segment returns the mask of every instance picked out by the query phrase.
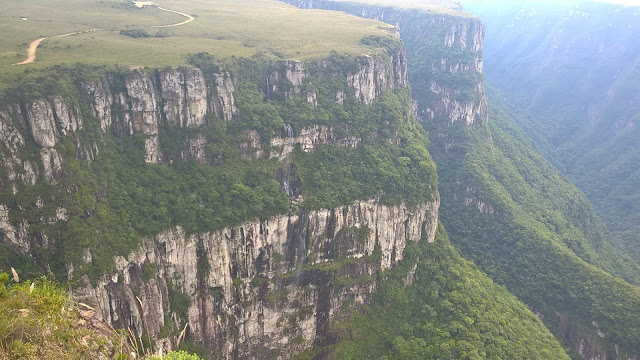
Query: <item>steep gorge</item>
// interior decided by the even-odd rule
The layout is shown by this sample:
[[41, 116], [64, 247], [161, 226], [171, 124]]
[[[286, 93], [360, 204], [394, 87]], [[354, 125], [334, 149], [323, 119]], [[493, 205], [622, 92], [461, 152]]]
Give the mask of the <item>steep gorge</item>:
[[[359, 306], [370, 302], [380, 280], [377, 274], [401, 262], [407, 242], [435, 240], [439, 203], [429, 155], [417, 154], [406, 165], [426, 180], [423, 201], [408, 204], [399, 194], [391, 201], [383, 186], [360, 197], [349, 193], [329, 208], [303, 202], [314, 190], [300, 179], [309, 153], [330, 148], [369, 152], [373, 140], [406, 141], [406, 127], [412, 126], [410, 102], [402, 100], [407, 87], [405, 50], [397, 43], [379, 56], [352, 58], [336, 56], [310, 63], [291, 61], [274, 63], [264, 60], [217, 65], [204, 53], [193, 59], [200, 68], [98, 72], [91, 76], [61, 69], [63, 79], [29, 98], [27, 84], [8, 92], [0, 115], [4, 164], [0, 186], [2, 201], [0, 212], [3, 247], [16, 255], [10, 263], [20, 257], [69, 280], [76, 298], [94, 306], [102, 317], [114, 327], [129, 328], [144, 337], [154, 338], [156, 352], [176, 346], [176, 337], [187, 322], [189, 342], [206, 345], [208, 354], [215, 358], [287, 358], [322, 340], [335, 313], [347, 303]], [[184, 193], [194, 202], [195, 222], [179, 218], [179, 204], [165, 201], [187, 201], [181, 197], [161, 200], [125, 177], [153, 176], [148, 172], [168, 175], [172, 166], [182, 166], [186, 177], [202, 176], [201, 169], [230, 167], [247, 173], [232, 186], [228, 206], [248, 209], [231, 217]], [[374, 111], [385, 111], [381, 97], [398, 102], [379, 118], [388, 128], [371, 128]], [[340, 111], [343, 121], [322, 117], [323, 111]], [[367, 114], [366, 123], [341, 109]], [[142, 215], [118, 206], [136, 203]], [[137, 227], [134, 217], [155, 227]], [[225, 194], [206, 194], [224, 199]]]
[[[282, 358], [334, 354], [347, 358], [379, 348], [401, 358], [409, 346], [425, 358], [449, 356], [528, 358], [568, 358], [533, 313], [453, 251], [438, 220], [440, 201], [434, 163], [426, 149], [429, 144], [418, 118], [431, 133], [431, 149], [439, 166], [445, 225], [460, 250], [549, 322], [555, 312], [571, 346], [587, 358], [604, 358], [612, 343], [621, 344], [621, 353], [636, 347], [634, 318], [617, 322], [627, 307], [637, 305], [637, 289], [601, 271], [592, 263], [626, 275], [632, 272], [599, 258], [598, 235], [583, 241], [592, 220], [578, 194], [577, 206], [564, 209], [556, 226], [578, 234], [575, 238], [552, 235], [554, 243], [532, 240], [534, 246], [477, 240], [499, 233], [498, 240], [510, 239], [509, 231], [529, 240], [532, 232], [548, 230], [512, 221], [525, 201], [510, 190], [517, 206], [507, 203], [485, 179], [488, 154], [499, 156], [509, 143], [494, 135], [509, 124], [491, 128], [482, 78], [483, 24], [469, 16], [380, 8], [359, 4], [305, 1], [297, 5], [332, 7], [398, 24], [408, 51], [394, 38], [366, 37], [361, 42], [377, 49], [377, 55], [356, 57], [333, 55], [318, 61], [275, 61], [264, 58], [217, 60], [206, 54], [194, 55], [189, 68], [136, 70], [83, 67], [52, 69], [36, 77], [25, 76], [16, 87], [7, 91], [0, 107], [1, 150], [5, 165], [0, 171], [0, 241], [9, 262], [32, 263], [70, 283], [77, 298], [94, 305], [102, 317], [116, 327], [129, 327], [162, 350], [173, 348], [185, 323], [190, 347], [201, 345], [212, 358]], [[545, 277], [547, 269], [570, 264], [561, 270], [594, 280], [594, 287], [603, 288], [615, 282], [625, 303], [611, 314], [607, 305], [620, 300], [585, 294], [584, 282]], [[506, 262], [499, 248], [535, 262], [552, 258], [536, 269], [542, 278], [529, 287], [529, 263]], [[358, 323], [350, 320], [357, 315], [372, 315], [371, 324], [385, 324], [380, 337], [359, 335]], [[558, 306], [550, 289], [566, 287], [576, 296]], [[573, 211], [587, 214], [584, 227], [561, 217]], [[576, 303], [589, 314], [577, 321]], [[482, 312], [469, 306], [484, 303]], [[607, 340], [596, 344], [602, 332]]]
[[[592, 210], [585, 196], [569, 183], [536, 153], [531, 144], [508, 116], [492, 105], [487, 107], [483, 84], [482, 46], [484, 27], [478, 19], [466, 14], [458, 15], [372, 5], [361, 2], [294, 0], [288, 2], [300, 7], [337, 10], [384, 21], [399, 27], [400, 34], [407, 47], [410, 83], [421, 121], [430, 134], [430, 150], [437, 164], [442, 202], [441, 217], [455, 245], [493, 279], [504, 285], [541, 317], [558, 338], [573, 349], [575, 356], [591, 359], [634, 359], [640, 351], [636, 340], [639, 329], [635, 320], [640, 299], [638, 286], [638, 265], [612, 246], [607, 231]], [[624, 278], [628, 283], [609, 274]]]

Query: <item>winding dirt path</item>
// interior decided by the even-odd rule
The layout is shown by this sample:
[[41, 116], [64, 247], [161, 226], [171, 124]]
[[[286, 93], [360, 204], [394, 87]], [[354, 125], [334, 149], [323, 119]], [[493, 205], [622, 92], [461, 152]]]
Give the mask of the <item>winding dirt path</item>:
[[188, 14], [177, 11], [164, 8], [157, 6], [158, 9], [161, 10], [168, 12], [174, 13], [187, 17], [187, 20], [186, 20], [182, 22], [173, 24], [166, 25], [150, 26], [153, 28], [162, 28], [180, 26], [191, 22], [195, 20], [196, 19], [192, 16]]
[[[31, 42], [29, 46], [27, 59], [21, 62], [12, 65], [23, 65], [35, 62], [37, 49], [40, 44], [43, 40], [47, 39], [47, 37], [41, 37]], [[178, 14], [183, 16], [187, 18], [187, 20], [177, 23], [165, 25], [150, 26], [153, 28], [161, 28], [174, 27], [184, 25], [191, 22], [196, 19], [192, 16], [185, 13], [156, 6], [160, 10], [164, 11]], [[96, 29], [67, 33], [54, 36], [54, 37], [58, 38], [84, 33], [86, 33], [103, 30], [96, 27]]]
[[22, 65], [32, 63], [35, 61], [37, 48], [42, 41], [46, 39], [46, 37], [42, 37], [30, 43], [28, 51], [28, 54], [27, 59], [19, 63], [13, 65]]

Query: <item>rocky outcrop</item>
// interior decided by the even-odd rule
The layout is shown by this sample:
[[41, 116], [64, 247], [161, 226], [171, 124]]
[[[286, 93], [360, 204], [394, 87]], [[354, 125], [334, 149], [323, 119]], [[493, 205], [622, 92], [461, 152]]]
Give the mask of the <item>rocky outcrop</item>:
[[57, 141], [57, 131], [51, 106], [48, 102], [40, 100], [33, 103], [27, 108], [27, 117], [30, 127], [32, 136], [35, 142], [42, 147], [47, 148], [53, 147]]
[[[191, 301], [186, 313], [190, 334], [196, 341], [207, 344], [216, 358], [286, 358], [311, 345], [328, 325], [329, 321], [348, 298], [360, 304], [368, 302], [377, 285], [369, 275], [394, 265], [402, 259], [404, 249], [408, 241], [434, 241], [437, 224], [438, 201], [411, 208], [405, 205], [383, 206], [375, 198], [330, 210], [321, 210], [278, 216], [262, 221], [253, 221], [215, 232], [187, 235], [179, 228], [166, 231], [146, 241], [140, 249], [125, 258], [117, 257], [115, 270], [96, 284], [77, 289], [74, 293], [78, 299], [96, 307], [105, 319], [114, 326], [148, 331], [155, 337], [168, 320], [181, 329], [184, 325], [174, 314], [168, 319], [164, 315], [176, 311], [169, 299], [177, 293], [186, 295]], [[143, 269], [148, 266], [154, 267], [156, 276], [150, 279], [142, 278]], [[352, 285], [339, 286], [333, 281], [341, 276], [353, 279]], [[175, 339], [159, 340], [160, 346], [171, 347]]]
[[204, 75], [200, 69], [188, 69], [183, 71], [177, 70], [171, 70], [159, 72], [160, 83], [161, 87], [161, 96], [163, 100], [163, 109], [166, 119], [169, 124], [185, 127], [199, 127], [205, 125], [208, 106], [207, 101], [207, 89]]
[[[420, 71], [413, 71], [409, 78], [414, 87], [430, 89], [429, 93], [421, 92], [416, 100], [420, 103], [420, 116], [424, 121], [435, 122], [445, 121], [444, 125], [451, 124], [457, 121], [463, 121], [468, 125], [477, 124], [484, 127], [487, 117], [487, 107], [483, 82], [483, 60], [482, 53], [484, 38], [484, 27], [480, 20], [471, 16], [458, 16], [448, 13], [378, 6], [364, 3], [329, 0], [282, 0], [300, 8], [314, 8], [343, 11], [359, 16], [383, 21], [398, 27], [401, 38], [405, 41], [410, 57], [416, 57], [421, 67]], [[424, 69], [432, 69], [430, 74], [425, 73]], [[367, 84], [368, 80], [362, 79], [360, 83]], [[415, 86], [426, 81], [426, 85]]]
[[396, 87], [405, 87], [407, 84], [407, 66], [404, 49], [393, 56], [391, 62], [383, 61], [377, 57], [364, 57], [359, 60], [359, 71], [347, 76], [347, 81], [350, 87], [354, 90], [356, 99], [360, 99], [363, 103], [370, 104], [385, 90]]
[[310, 127], [301, 129], [297, 134], [291, 129], [291, 134], [280, 137], [274, 137], [270, 142], [270, 152], [269, 157], [284, 160], [293, 150], [298, 143], [303, 151], [308, 152], [312, 151], [320, 146], [332, 143], [342, 147], [357, 147], [360, 143], [361, 139], [353, 136], [340, 136], [332, 129], [326, 126], [317, 125]]
[[93, 115], [100, 120], [100, 127], [104, 132], [108, 132], [111, 126], [112, 118], [111, 107], [114, 102], [111, 93], [109, 83], [105, 77], [95, 82], [87, 83], [83, 85], [84, 90], [90, 98], [92, 103], [90, 105]]
[[553, 324], [564, 343], [573, 349], [586, 360], [637, 360], [638, 356], [631, 356], [625, 353], [616, 345], [611, 346], [606, 340], [607, 335], [601, 331], [597, 323], [593, 322], [587, 326], [578, 324], [573, 318], [565, 314], [557, 313]]
[[131, 106], [130, 110], [132, 114], [134, 129], [146, 135], [157, 135], [160, 115], [158, 108], [158, 103], [153, 83], [149, 77], [140, 73], [136, 73], [127, 77], [125, 81], [127, 92]]
[[211, 105], [211, 112], [219, 118], [229, 121], [237, 116], [238, 111], [235, 105], [235, 100], [233, 94], [235, 90], [234, 82], [228, 72], [223, 74], [218, 74], [214, 75], [215, 87], [215, 95], [212, 100]]
[[68, 106], [62, 98], [55, 96], [48, 98], [53, 110], [54, 116], [58, 125], [62, 135], [66, 135], [71, 132], [74, 132], [82, 129], [82, 118], [77, 108]]
[[[368, 105], [373, 103], [384, 91], [394, 88], [400, 88], [408, 86], [408, 75], [406, 55], [403, 47], [390, 54], [382, 55], [362, 56], [357, 59], [358, 63], [357, 70], [345, 74], [349, 90], [356, 99]], [[267, 79], [267, 93], [279, 91], [284, 91], [286, 99], [290, 99], [303, 93], [302, 89], [306, 78], [310, 76], [307, 64], [297, 61], [284, 61], [280, 69], [271, 73]], [[315, 67], [322, 72], [322, 76], [328, 78], [336, 78], [337, 74], [326, 70], [328, 61], [322, 60], [314, 63]], [[315, 108], [317, 104], [317, 95], [313, 90], [303, 94], [308, 102]], [[336, 90], [335, 101], [342, 104], [345, 98], [344, 90]], [[285, 84], [282, 80], [287, 79]]]
[[[336, 311], [347, 301], [362, 304], [368, 303], [380, 280], [374, 275], [397, 264], [401, 260], [408, 241], [434, 241], [439, 201], [413, 206], [383, 206], [375, 198], [330, 210], [298, 211], [260, 221], [251, 221], [215, 232], [186, 234], [181, 228], [168, 229], [145, 241], [140, 248], [126, 257], [117, 257], [114, 272], [92, 284], [85, 278], [74, 278], [74, 271], [97, 260], [91, 249], [84, 249], [76, 263], [66, 263], [69, 280], [84, 282], [75, 292], [79, 299], [97, 307], [106, 321], [116, 327], [132, 327], [137, 333], [163, 337], [167, 329], [183, 329], [186, 321], [190, 338], [211, 348], [214, 358], [284, 358], [302, 351], [324, 335]], [[208, 145], [212, 133], [184, 131], [186, 141], [164, 151], [159, 140], [167, 127], [197, 128], [215, 120], [224, 130], [225, 122], [237, 121], [240, 115], [234, 97], [238, 76], [224, 72], [204, 74], [198, 68], [141, 72], [115, 73], [81, 85], [78, 93], [71, 97], [54, 95], [41, 100], [9, 106], [0, 110], [0, 153], [5, 161], [0, 178], [0, 191], [10, 184], [12, 192], [22, 191], [19, 182], [45, 181], [71, 194], [79, 189], [62, 180], [71, 173], [64, 165], [74, 163], [62, 157], [75, 147], [78, 161], [94, 161], [106, 146], [134, 134], [136, 146], [144, 146], [143, 161], [149, 164], [192, 159], [197, 162], [216, 165], [224, 162], [224, 155], [211, 154], [217, 147]], [[334, 100], [339, 103], [355, 99], [370, 105], [386, 90], [408, 86], [405, 53], [400, 50], [396, 53], [358, 58], [358, 66], [339, 74], [324, 61], [304, 63], [294, 61], [278, 63], [266, 71], [264, 83], [273, 80], [271, 91], [282, 91], [277, 101], [305, 100], [314, 108], [321, 106], [328, 95], [308, 84], [316, 79], [339, 79]], [[333, 127], [317, 125], [294, 130], [291, 126], [264, 142], [256, 130], [246, 129], [238, 143], [246, 157], [286, 159], [297, 143], [306, 152], [331, 143], [346, 147], [358, 147], [362, 139], [348, 135], [348, 124]], [[49, 196], [40, 196], [34, 205], [38, 215], [18, 223], [11, 221], [14, 209], [8, 204], [0, 204], [0, 241], [22, 255], [33, 256], [37, 251], [54, 249], [56, 240], [47, 238], [42, 225], [64, 226], [70, 215]], [[175, 345], [175, 331], [170, 336], [156, 340], [157, 347], [167, 349]], [[296, 191], [283, 190], [291, 197], [302, 197], [301, 182], [287, 177], [288, 183], [300, 182]], [[41, 148], [25, 157], [21, 150], [35, 144]], [[87, 103], [77, 107], [72, 100], [83, 96]], [[261, 88], [266, 102], [270, 101], [268, 88]], [[86, 217], [94, 216], [95, 209], [84, 209]], [[92, 131], [90, 136], [83, 136], [83, 131]], [[293, 164], [287, 164], [286, 171], [291, 171]]]

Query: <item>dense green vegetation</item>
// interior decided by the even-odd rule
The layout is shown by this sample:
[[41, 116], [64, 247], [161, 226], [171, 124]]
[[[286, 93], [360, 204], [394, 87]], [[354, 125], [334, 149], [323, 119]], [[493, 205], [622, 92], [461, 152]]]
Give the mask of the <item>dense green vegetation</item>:
[[[486, 137], [478, 129], [454, 125], [450, 131], [459, 139], [467, 139], [446, 153], [436, 152], [436, 158], [449, 166], [439, 166], [440, 190], [444, 200], [440, 216], [450, 230], [452, 242], [494, 280], [504, 285], [530, 307], [545, 315], [552, 327], [555, 312], [566, 314], [586, 325], [595, 321], [610, 341], [619, 345], [631, 353], [637, 353], [640, 348], [639, 314], [636, 309], [640, 306], [640, 289], [606, 272], [613, 273], [635, 283], [639, 282], [637, 264], [611, 246], [606, 233], [583, 195], [562, 178], [554, 168], [533, 151], [529, 142], [506, 114], [492, 106], [489, 121], [493, 143], [488, 146], [477, 140]], [[478, 200], [491, 206], [493, 213], [482, 213], [474, 206]], [[464, 197], [473, 199], [470, 206], [465, 206]]]
[[[611, 231], [616, 244], [640, 263], [640, 188], [640, 148], [637, 143], [640, 108], [636, 100], [640, 94], [637, 85], [640, 74], [640, 64], [636, 48], [640, 47], [638, 13], [616, 5], [598, 3], [558, 4], [551, 6], [530, 3], [524, 4], [511, 3], [498, 11], [487, 3], [469, 2], [467, 6], [482, 18], [487, 28], [485, 64], [488, 82], [496, 88], [496, 95], [504, 99], [505, 106], [511, 108], [512, 116], [535, 141], [537, 147], [587, 195], [597, 213]], [[514, 16], [520, 19], [508, 33], [503, 31], [505, 24], [513, 24]]]
[[[25, 220], [32, 224], [29, 235], [36, 239], [48, 238], [50, 246], [34, 246], [34, 262], [64, 278], [67, 264], [75, 264], [75, 280], [87, 273], [92, 281], [109, 272], [113, 264], [113, 254], [125, 256], [139, 245], [141, 238], [153, 236], [164, 230], [179, 226], [188, 233], [214, 231], [252, 219], [266, 218], [289, 211], [289, 201], [276, 178], [284, 166], [294, 165], [306, 199], [301, 206], [309, 209], [334, 207], [361, 199], [382, 195], [382, 201], [396, 204], [406, 200], [413, 204], [431, 200], [436, 196], [435, 166], [427, 151], [427, 135], [410, 115], [410, 96], [408, 88], [388, 91], [372, 106], [366, 106], [349, 94], [341, 106], [335, 102], [336, 89], [349, 93], [345, 75], [358, 66], [358, 58], [341, 56], [334, 52], [322, 68], [311, 67], [301, 94], [287, 100], [289, 86], [284, 78], [278, 90], [265, 99], [261, 89], [264, 75], [283, 65], [264, 58], [217, 60], [206, 54], [194, 56], [191, 61], [209, 76], [223, 67], [239, 79], [235, 95], [239, 118], [228, 122], [209, 116], [207, 126], [195, 129], [177, 128], [162, 122], [158, 139], [167, 162], [160, 164], [144, 163], [144, 135], [118, 137], [103, 134], [75, 86], [82, 81], [95, 78], [106, 69], [80, 66], [70, 69], [59, 67], [36, 77], [26, 74], [23, 83], [6, 93], [5, 104], [22, 98], [29, 102], [50, 90], [77, 103], [85, 120], [81, 136], [62, 136], [56, 147], [63, 159], [63, 172], [54, 186], [42, 180], [34, 185], [19, 183], [16, 194], [6, 185], [0, 195], [0, 201], [9, 208], [9, 221], [15, 225]], [[255, 130], [261, 135], [262, 147], [269, 149], [268, 141], [274, 136], [282, 136], [284, 122], [299, 129], [313, 125], [329, 126], [335, 137], [350, 136], [360, 139], [358, 148], [340, 148], [331, 144], [308, 154], [297, 149], [285, 163], [262, 158], [249, 159], [240, 146], [248, 129]], [[204, 161], [184, 160], [183, 153], [189, 140], [200, 136], [206, 140]], [[100, 144], [99, 155], [91, 162], [79, 155], [79, 147], [91, 148], [95, 142]], [[113, 92], [121, 91], [127, 71], [115, 70], [111, 73]], [[30, 140], [24, 151], [35, 163], [39, 163], [38, 147]], [[38, 219], [55, 219], [59, 208], [65, 208], [68, 221], [43, 222]], [[317, 97], [317, 108], [306, 102], [306, 91], [314, 91]], [[375, 46], [396, 47], [398, 42], [386, 43]], [[91, 260], [84, 249], [90, 249]]]
[[[444, 229], [440, 226], [435, 243], [429, 243], [424, 239], [419, 243], [410, 242], [405, 250], [403, 261], [396, 267], [382, 274], [384, 280], [375, 296], [374, 303], [358, 311], [349, 310], [331, 325], [330, 337], [335, 338], [337, 344], [322, 348], [313, 349], [299, 358], [321, 353], [324, 357], [339, 359], [553, 359], [569, 359], [566, 353], [537, 317], [503, 287], [495, 284], [471, 263], [461, 258], [450, 244]], [[406, 286], [405, 280], [410, 276], [416, 264], [413, 285]]]
[[[406, 200], [411, 206], [433, 200], [436, 195], [437, 183], [434, 163], [426, 149], [428, 142], [426, 133], [410, 116], [407, 112], [410, 100], [408, 91], [403, 90], [395, 94], [388, 93], [381, 97], [380, 101], [365, 110], [361, 117], [350, 123], [350, 133], [362, 137], [362, 145], [355, 149], [343, 148], [333, 145], [327, 146], [310, 153], [305, 153], [299, 150], [294, 153], [294, 158], [299, 165], [301, 178], [308, 194], [303, 205], [312, 208], [329, 208], [352, 202], [357, 199], [371, 198], [383, 190], [382, 203], [396, 204]], [[391, 146], [380, 139], [394, 139], [397, 145]]]

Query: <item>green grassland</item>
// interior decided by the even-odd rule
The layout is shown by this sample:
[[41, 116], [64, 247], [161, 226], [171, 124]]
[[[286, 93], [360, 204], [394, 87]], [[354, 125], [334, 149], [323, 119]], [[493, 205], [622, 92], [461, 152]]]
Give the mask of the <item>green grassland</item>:
[[[332, 49], [342, 54], [370, 54], [376, 50], [359, 43], [364, 35], [390, 36], [386, 24], [354, 17], [346, 14], [318, 10], [304, 11], [275, 0], [187, 0], [162, 0], [157, 2], [158, 6], [192, 15], [196, 20], [181, 26], [159, 28], [155, 26], [184, 22], [185, 17], [153, 7], [136, 8], [130, 1], [114, 0], [91, 1], [87, 0], [36, 0], [20, 2], [0, 0], [0, 32], [4, 35], [0, 39], [0, 74], [21, 72], [26, 68], [36, 69], [57, 64], [80, 62], [97, 64], [156, 67], [186, 65], [188, 53], [208, 52], [220, 57], [245, 57], [261, 53], [277, 58], [308, 60], [327, 56]], [[36, 60], [33, 64], [3, 67], [26, 59], [29, 43], [40, 37], [47, 37], [38, 48]], [[137, 38], [121, 35], [120, 30], [143, 29], [151, 37]], [[63, 37], [54, 37], [60, 34], [97, 29], [103, 30]], [[28, 21], [20, 20], [23, 15]]]

